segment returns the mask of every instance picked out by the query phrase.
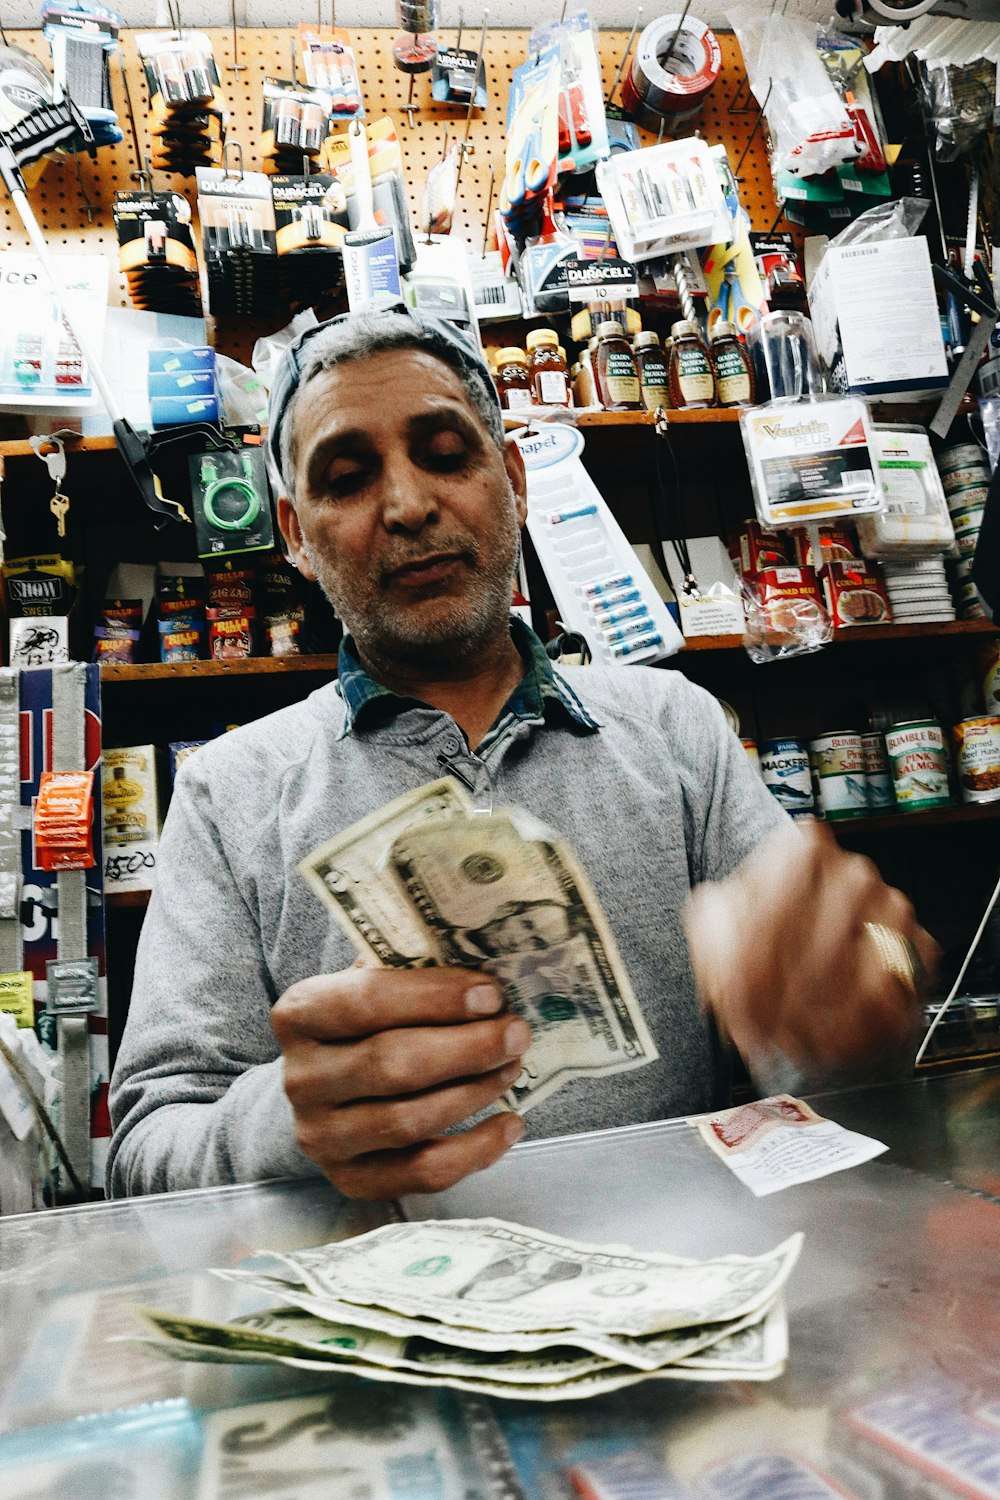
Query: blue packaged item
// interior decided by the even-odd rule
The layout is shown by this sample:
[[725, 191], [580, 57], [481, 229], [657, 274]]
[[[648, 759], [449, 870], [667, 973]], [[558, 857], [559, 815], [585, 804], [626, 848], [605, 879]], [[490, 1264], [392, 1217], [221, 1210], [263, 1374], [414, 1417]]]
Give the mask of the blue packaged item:
[[151, 398], [150, 403], [151, 424], [155, 428], [202, 422], [217, 424], [221, 421], [221, 404], [217, 392], [209, 395], [185, 397], [181, 396], [170, 396]]
[[207, 345], [177, 348], [152, 348], [148, 350], [148, 361], [147, 368], [150, 375], [158, 373], [205, 372], [215, 372], [215, 350]]

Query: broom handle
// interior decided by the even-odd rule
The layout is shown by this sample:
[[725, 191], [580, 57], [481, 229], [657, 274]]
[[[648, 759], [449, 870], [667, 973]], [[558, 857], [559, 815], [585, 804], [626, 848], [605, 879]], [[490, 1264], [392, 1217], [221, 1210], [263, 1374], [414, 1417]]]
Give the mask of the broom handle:
[[11, 190], [11, 198], [46, 275], [60, 311], [80, 349], [91, 379], [113, 423], [124, 419], [124, 413], [105, 376], [98, 356], [90, 342], [75, 326], [63, 288], [56, 274], [50, 251], [25, 194], [20, 188]]

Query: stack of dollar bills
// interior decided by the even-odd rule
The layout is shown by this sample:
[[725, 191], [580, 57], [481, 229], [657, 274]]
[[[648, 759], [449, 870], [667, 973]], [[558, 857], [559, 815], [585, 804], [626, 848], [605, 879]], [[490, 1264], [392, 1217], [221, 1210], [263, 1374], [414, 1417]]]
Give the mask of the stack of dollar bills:
[[571, 848], [524, 809], [508, 806], [483, 816], [457, 782], [447, 777], [402, 795], [311, 853], [299, 866], [301, 873], [365, 958], [385, 967], [457, 966], [489, 972], [501, 987], [509, 1010], [527, 1020], [533, 1037], [522, 1073], [504, 1098], [511, 1109], [524, 1113], [573, 1078], [607, 1076], [649, 1064], [659, 1057], [598, 898]]
[[281, 1305], [219, 1323], [136, 1308], [156, 1334], [142, 1342], [173, 1358], [224, 1362], [267, 1362], [315, 1371], [348, 1372], [377, 1381], [446, 1386], [481, 1395], [546, 1402], [592, 1397], [649, 1379], [770, 1380], [782, 1374], [789, 1344], [781, 1291], [798, 1257], [803, 1236], [795, 1235], [761, 1257], [731, 1255], [703, 1261], [575, 1242], [497, 1219], [395, 1223], [347, 1241], [275, 1255], [288, 1277], [222, 1268], [214, 1274], [246, 1291], [266, 1294]]

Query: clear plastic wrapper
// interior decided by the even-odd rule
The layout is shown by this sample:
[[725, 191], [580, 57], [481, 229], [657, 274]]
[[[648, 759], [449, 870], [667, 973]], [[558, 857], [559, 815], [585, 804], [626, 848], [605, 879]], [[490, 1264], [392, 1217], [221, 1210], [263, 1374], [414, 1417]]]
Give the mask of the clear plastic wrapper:
[[773, 169], [801, 176], [816, 175], [843, 164], [857, 161], [865, 147], [857, 140], [852, 119], [831, 81], [817, 51], [814, 22], [751, 3], [730, 6], [726, 13], [739, 41], [752, 93], [762, 106], [766, 100], [766, 116], [773, 143]]
[[941, 161], [951, 161], [971, 151], [990, 127], [993, 118], [996, 82], [996, 64], [982, 58], [959, 66], [937, 59], [929, 59], [921, 63], [920, 73], [925, 120], [933, 133], [935, 156]]
[[830, 240], [826, 250], [885, 241], [911, 238], [916, 235], [929, 207], [929, 200], [912, 197], [905, 197], [877, 205], [861, 214]]
[[769, 574], [812, 573], [811, 569], [776, 568], [759, 575], [756, 579], [744, 578], [740, 585], [745, 614], [744, 649], [756, 665], [816, 652], [832, 641], [833, 629], [830, 614], [815, 591], [804, 581], [769, 579]]
[[1000, 459], [1000, 396], [992, 396], [980, 401], [980, 410], [988, 452], [991, 472], [995, 470]]

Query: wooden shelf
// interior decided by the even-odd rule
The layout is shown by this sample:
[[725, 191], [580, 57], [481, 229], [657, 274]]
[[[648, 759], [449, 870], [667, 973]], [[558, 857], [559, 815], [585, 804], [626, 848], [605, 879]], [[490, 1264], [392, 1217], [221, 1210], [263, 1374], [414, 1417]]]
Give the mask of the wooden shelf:
[[104, 663], [101, 667], [101, 684], [164, 680], [190, 680], [204, 678], [239, 677], [269, 674], [315, 673], [329, 676], [337, 673], [338, 659], [334, 653], [280, 657], [262, 657], [170, 663]]
[[[839, 628], [834, 631], [833, 645], [884, 643], [897, 641], [947, 639], [988, 639], [1000, 636], [1000, 627], [989, 620], [958, 620], [953, 622]], [[693, 637], [686, 640], [683, 652], [700, 651], [734, 651], [743, 649], [743, 637], [736, 635]]]
[[837, 834], [848, 832], [870, 833], [895, 832], [933, 827], [957, 827], [1000, 819], [1000, 802], [983, 804], [962, 804], [911, 813], [897, 812], [870, 817], [838, 820], [829, 823], [830, 828]]

